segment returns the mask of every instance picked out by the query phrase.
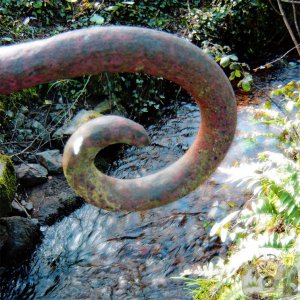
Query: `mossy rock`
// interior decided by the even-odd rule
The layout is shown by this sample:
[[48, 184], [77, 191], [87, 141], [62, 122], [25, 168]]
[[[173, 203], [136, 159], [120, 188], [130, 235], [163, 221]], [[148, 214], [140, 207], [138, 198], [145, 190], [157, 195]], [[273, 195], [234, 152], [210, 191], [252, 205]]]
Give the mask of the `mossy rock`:
[[11, 210], [11, 204], [14, 198], [16, 191], [17, 181], [15, 172], [13, 164], [11, 160], [8, 156], [0, 154], [0, 217], [7, 216], [8, 216]]

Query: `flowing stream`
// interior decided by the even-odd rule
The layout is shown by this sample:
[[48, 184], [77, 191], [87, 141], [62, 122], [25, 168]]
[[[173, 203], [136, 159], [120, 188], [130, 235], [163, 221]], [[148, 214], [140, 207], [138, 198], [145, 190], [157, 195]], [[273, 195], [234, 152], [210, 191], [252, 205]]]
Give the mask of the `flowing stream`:
[[[208, 235], [211, 224], [225, 215], [234, 205], [241, 206], [251, 197], [244, 189], [226, 181], [236, 165], [253, 161], [258, 153], [265, 150], [277, 151], [277, 140], [260, 135], [275, 129], [255, 121], [254, 117], [260, 105], [239, 106], [237, 131], [233, 144], [221, 165], [209, 180], [192, 193], [166, 206], [142, 212], [120, 213], [105, 211], [86, 204], [61, 221], [49, 227], [43, 227], [44, 238], [42, 243], [35, 253], [29, 266], [19, 272], [6, 284], [2, 297], [6, 299], [191, 299], [189, 292], [184, 289], [184, 282], [174, 278], [186, 269], [194, 268], [225, 252], [226, 248], [217, 237], [212, 237]], [[192, 143], [199, 124], [199, 110], [194, 104], [182, 102], [179, 106], [175, 116], [162, 121], [160, 125], [152, 125], [147, 129], [152, 141], [151, 145], [141, 149], [127, 148], [121, 158], [111, 166], [110, 175], [125, 178], [143, 176], [169, 164], [181, 156]], [[261, 97], [264, 102], [264, 92], [268, 93], [271, 87], [293, 80], [300, 80], [300, 68], [298, 64], [295, 68], [286, 67], [259, 81], [257, 93], [252, 98]]]

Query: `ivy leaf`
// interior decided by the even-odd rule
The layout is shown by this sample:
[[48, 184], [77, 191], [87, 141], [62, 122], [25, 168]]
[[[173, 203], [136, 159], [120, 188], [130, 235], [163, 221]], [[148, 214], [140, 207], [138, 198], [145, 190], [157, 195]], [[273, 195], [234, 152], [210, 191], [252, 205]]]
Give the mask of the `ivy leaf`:
[[102, 25], [105, 21], [105, 20], [102, 16], [95, 14], [94, 16], [90, 18], [90, 20], [91, 22], [96, 24], [98, 25]]

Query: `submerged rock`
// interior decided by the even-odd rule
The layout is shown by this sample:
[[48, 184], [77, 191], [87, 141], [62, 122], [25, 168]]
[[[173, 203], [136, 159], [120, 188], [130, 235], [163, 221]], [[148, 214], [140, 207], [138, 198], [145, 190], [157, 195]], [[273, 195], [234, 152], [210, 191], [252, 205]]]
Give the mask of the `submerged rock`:
[[53, 174], [62, 173], [62, 155], [59, 150], [47, 150], [49, 151], [40, 152], [36, 154], [36, 156], [39, 162], [47, 169], [49, 173]]
[[41, 236], [38, 225], [34, 224], [31, 220], [17, 216], [12, 217], [0, 218], [0, 266], [15, 266], [20, 264], [26, 260], [31, 255], [37, 244], [40, 240]]
[[8, 156], [2, 155], [0, 153], [0, 217], [2, 216], [6, 216], [10, 213], [11, 209], [11, 204], [15, 195], [16, 189], [16, 176], [13, 164], [11, 160]]
[[27, 187], [34, 186], [43, 182], [47, 181], [48, 170], [39, 164], [22, 164], [18, 166], [16, 166], [16, 173], [19, 180], [20, 184]]

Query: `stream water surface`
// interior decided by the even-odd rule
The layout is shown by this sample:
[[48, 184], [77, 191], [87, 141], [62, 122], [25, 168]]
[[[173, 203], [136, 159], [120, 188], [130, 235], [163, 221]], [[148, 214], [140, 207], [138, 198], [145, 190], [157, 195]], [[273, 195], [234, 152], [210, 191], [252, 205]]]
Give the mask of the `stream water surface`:
[[[226, 181], [236, 164], [247, 163], [255, 160], [257, 153], [266, 150], [277, 151], [277, 139], [262, 137], [261, 133], [269, 132], [269, 127], [254, 120], [255, 113], [259, 110], [259, 105], [239, 106], [238, 115], [238, 124], [235, 139], [225, 159], [211, 178], [191, 194], [168, 205], [143, 212], [119, 213], [102, 210], [87, 204], [51, 227], [43, 227], [44, 238], [42, 243], [35, 253], [29, 266], [16, 274], [4, 287], [3, 299], [191, 299], [190, 294], [184, 288], [184, 281], [173, 279], [186, 269], [194, 268], [225, 252], [227, 247], [216, 238], [208, 235], [211, 224], [225, 215], [232, 205], [241, 206], [251, 197], [244, 189]], [[121, 158], [111, 166], [110, 175], [122, 178], [131, 178], [145, 175], [169, 164], [181, 156], [192, 143], [198, 128], [200, 118], [198, 109], [194, 104], [182, 102], [179, 106], [175, 116], [164, 120], [160, 125], [152, 125], [147, 129], [152, 141], [151, 145], [142, 149], [130, 148], [126, 149]], [[300, 65], [293, 68], [286, 67], [259, 81], [257, 94], [251, 97], [260, 97], [272, 87], [294, 80], [300, 80]]]

